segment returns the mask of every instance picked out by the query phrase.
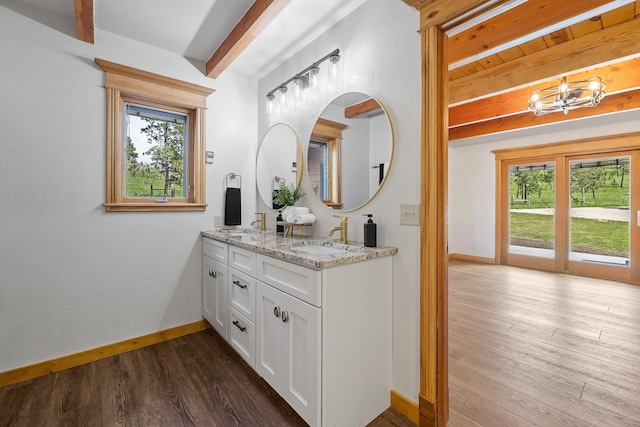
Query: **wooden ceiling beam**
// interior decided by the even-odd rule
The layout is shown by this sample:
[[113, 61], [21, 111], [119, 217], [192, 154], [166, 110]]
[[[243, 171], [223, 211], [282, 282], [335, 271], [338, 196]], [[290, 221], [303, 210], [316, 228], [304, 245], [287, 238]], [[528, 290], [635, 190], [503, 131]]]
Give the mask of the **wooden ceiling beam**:
[[526, 42], [539, 37], [621, 6], [625, 1], [630, 2], [634, 0], [625, 0], [614, 2], [610, 0], [583, 0], [579, 2], [559, 2], [555, 0], [530, 0], [522, 4], [490, 18], [449, 38], [449, 61], [451, 68], [456, 68], [469, 62], [478, 60], [492, 54]]
[[535, 116], [532, 112], [528, 112], [515, 115], [449, 129], [449, 141], [497, 133], [567, 121], [625, 111], [640, 109], [640, 88], [632, 91], [611, 95], [604, 98], [598, 106], [571, 110], [567, 115], [560, 113], [552, 113], [541, 116]]
[[94, 0], [74, 0], [75, 14], [77, 31], [79, 40], [93, 44], [94, 42], [94, 25], [95, 20], [94, 15]]
[[375, 99], [371, 98], [356, 104], [349, 106], [345, 108], [344, 113], [345, 118], [354, 118], [381, 109], [380, 105]]
[[[527, 101], [532, 91], [546, 88], [560, 82], [559, 78], [557, 81], [546, 82], [467, 103], [449, 108], [449, 126], [452, 127], [484, 121], [515, 114], [527, 111]], [[600, 77], [606, 85], [607, 96], [618, 93], [640, 88], [640, 58], [615, 63], [581, 72], [566, 75], [568, 82], [586, 80], [592, 77]]]
[[206, 76], [213, 78], [217, 78], [237, 57], [262, 31], [292, 0], [257, 0], [253, 4], [213, 54], [206, 64]]
[[407, 4], [415, 8], [420, 11], [420, 23], [421, 29], [444, 24], [466, 13], [482, 7], [487, 4], [496, 2], [492, 0], [458, 0], [454, 1], [448, 0], [402, 0]]
[[565, 74], [592, 67], [596, 64], [601, 64], [640, 54], [640, 20], [631, 20], [584, 36], [508, 62], [450, 82], [450, 105], [481, 98], [518, 88]]

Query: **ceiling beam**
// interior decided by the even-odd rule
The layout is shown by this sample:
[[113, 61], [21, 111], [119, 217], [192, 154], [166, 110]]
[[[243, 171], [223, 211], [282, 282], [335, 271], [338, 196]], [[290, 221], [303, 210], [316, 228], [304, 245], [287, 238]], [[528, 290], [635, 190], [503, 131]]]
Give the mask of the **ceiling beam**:
[[402, 0], [407, 4], [415, 8], [420, 11], [420, 23], [421, 29], [444, 24], [466, 13], [481, 7], [488, 3], [495, 3], [495, 0], [458, 0], [454, 1], [448, 0]]
[[536, 116], [531, 112], [523, 113], [515, 115], [449, 129], [449, 141], [465, 138], [473, 137], [538, 126], [596, 116], [612, 113], [640, 109], [640, 88], [632, 91], [606, 96], [598, 106], [571, 110], [567, 115], [560, 113], [552, 113], [541, 116]]
[[382, 109], [380, 105], [375, 99], [371, 98], [356, 104], [349, 106], [345, 108], [344, 113], [345, 118], [354, 118], [377, 110]]
[[450, 105], [455, 105], [462, 102], [477, 99], [535, 83], [544, 80], [627, 57], [636, 56], [640, 53], [640, 20], [631, 20], [537, 52], [450, 82]]
[[[449, 109], [449, 126], [454, 127], [494, 119], [527, 111], [528, 105], [528, 99], [532, 91], [546, 88], [561, 83], [558, 79], [504, 93], [487, 98], [483, 98], [472, 102], [458, 105]], [[566, 75], [568, 82], [587, 80], [592, 77], [600, 77], [606, 85], [607, 96], [618, 93], [640, 88], [640, 58], [615, 63], [581, 72]]]
[[94, 0], [74, 0], [75, 14], [78, 39], [85, 42], [93, 44], [94, 42]]
[[273, 20], [292, 0], [257, 0], [253, 4], [213, 54], [206, 64], [206, 76], [213, 78], [217, 78], [237, 57]]
[[555, 0], [530, 0], [522, 4], [490, 18], [449, 38], [449, 58], [450, 68], [455, 68], [542, 36], [614, 9], [635, 0], [583, 0], [579, 2], [559, 2]]

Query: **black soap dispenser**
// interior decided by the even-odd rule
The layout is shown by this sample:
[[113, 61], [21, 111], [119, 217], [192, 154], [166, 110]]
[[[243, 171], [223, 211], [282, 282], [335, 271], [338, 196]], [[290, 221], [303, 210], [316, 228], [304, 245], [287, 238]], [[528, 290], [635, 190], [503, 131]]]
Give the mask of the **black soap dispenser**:
[[363, 216], [368, 216], [368, 220], [364, 225], [364, 247], [377, 247], [377, 225], [373, 222], [372, 218], [373, 214], [363, 214]]
[[284, 232], [284, 225], [282, 225], [283, 219], [282, 215], [282, 211], [279, 211], [278, 215], [276, 219], [276, 230], [277, 234], [283, 234]]

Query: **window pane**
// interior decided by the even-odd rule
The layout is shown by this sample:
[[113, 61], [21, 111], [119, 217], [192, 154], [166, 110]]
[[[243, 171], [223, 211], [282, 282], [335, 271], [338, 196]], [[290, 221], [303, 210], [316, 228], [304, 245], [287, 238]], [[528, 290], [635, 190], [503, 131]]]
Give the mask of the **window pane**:
[[555, 162], [543, 163], [515, 165], [509, 167], [509, 198], [510, 202], [509, 217], [509, 253], [547, 258], [555, 258]]
[[328, 151], [327, 143], [316, 141], [310, 141], [308, 149], [308, 167], [311, 184], [314, 192], [321, 200], [329, 200]]
[[125, 165], [126, 169], [124, 187], [126, 198], [175, 198], [182, 199], [187, 197], [187, 172], [184, 159], [188, 158], [186, 150], [188, 145], [187, 141], [188, 115], [177, 112], [153, 108], [130, 103], [125, 103], [126, 127]]
[[576, 261], [629, 266], [630, 221], [630, 157], [591, 158], [570, 161], [571, 206], [570, 211], [570, 247], [569, 260]]

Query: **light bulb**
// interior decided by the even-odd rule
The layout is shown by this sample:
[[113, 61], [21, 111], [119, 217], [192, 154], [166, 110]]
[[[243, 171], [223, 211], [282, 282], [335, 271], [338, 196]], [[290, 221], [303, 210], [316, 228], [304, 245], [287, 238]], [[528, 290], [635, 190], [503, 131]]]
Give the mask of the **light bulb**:
[[304, 86], [304, 82], [302, 78], [298, 76], [293, 80], [294, 88], [293, 86], [294, 92], [294, 99], [299, 102], [302, 96]]
[[309, 87], [315, 90], [318, 86], [318, 84], [320, 69], [318, 66], [313, 66], [309, 71]]
[[564, 93], [567, 92], [568, 88], [568, 84], [566, 83], [566, 79], [564, 78], [563, 77], [562, 82], [559, 87], [559, 91], [560, 93]]
[[280, 93], [281, 91], [280, 100], [280, 105], [283, 110], [286, 108], [287, 104], [287, 98], [286, 94], [288, 90], [289, 89], [285, 86], [281, 86], [279, 89]]
[[269, 115], [273, 113], [274, 103], [275, 95], [271, 93], [267, 95], [266, 110]]
[[340, 55], [337, 53], [334, 54], [332, 54], [329, 58], [330, 65], [329, 66], [329, 70], [330, 78], [333, 82], [337, 79], [338, 69], [338, 65], [337, 65], [340, 60]]

